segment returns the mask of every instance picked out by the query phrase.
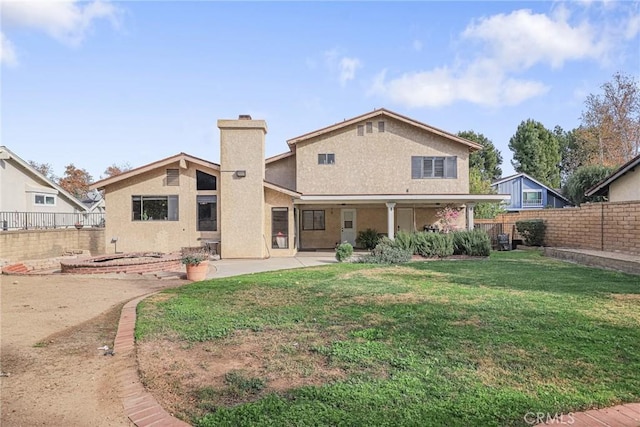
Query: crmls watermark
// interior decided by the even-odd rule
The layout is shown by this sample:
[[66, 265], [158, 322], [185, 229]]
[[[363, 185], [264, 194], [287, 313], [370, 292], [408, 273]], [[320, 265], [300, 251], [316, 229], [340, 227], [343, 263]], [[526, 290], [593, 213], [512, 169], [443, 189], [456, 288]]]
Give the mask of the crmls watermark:
[[532, 412], [527, 412], [524, 417], [525, 422], [530, 425], [536, 425], [544, 423], [551, 425], [573, 425], [575, 421], [574, 413], [570, 412], [565, 414], [565, 413]]

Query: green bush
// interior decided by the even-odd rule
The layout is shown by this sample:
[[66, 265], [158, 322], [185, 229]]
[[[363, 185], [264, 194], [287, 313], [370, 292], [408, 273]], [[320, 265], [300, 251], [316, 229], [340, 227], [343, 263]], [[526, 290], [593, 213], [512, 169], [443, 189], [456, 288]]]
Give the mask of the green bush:
[[394, 242], [395, 242], [395, 246], [404, 249], [409, 250], [412, 254], [415, 253], [415, 246], [414, 241], [412, 237], [413, 234], [402, 230], [396, 234]]
[[475, 229], [477, 230], [467, 230], [457, 231], [452, 234], [454, 250], [454, 255], [485, 256], [489, 256], [491, 249], [491, 240], [487, 233], [483, 230]]
[[446, 233], [448, 234], [425, 232], [417, 232], [412, 235], [414, 243], [414, 251], [415, 253], [425, 257], [445, 257], [453, 255], [453, 239], [452, 234]]
[[387, 238], [382, 238], [376, 247], [372, 251], [371, 253], [360, 258], [358, 262], [381, 264], [396, 264], [409, 262], [413, 255], [411, 251], [402, 247], [394, 241]]
[[378, 231], [374, 229], [368, 228], [364, 231], [360, 231], [356, 239], [356, 243], [361, 247], [370, 250], [376, 247], [380, 239]]
[[351, 244], [347, 242], [345, 242], [341, 244], [336, 248], [336, 258], [339, 262], [343, 262], [352, 256], [353, 252], [353, 248]]
[[526, 245], [533, 246], [543, 246], [544, 241], [546, 226], [542, 219], [534, 219], [530, 220], [524, 220], [516, 222], [516, 227], [518, 231], [523, 238]]

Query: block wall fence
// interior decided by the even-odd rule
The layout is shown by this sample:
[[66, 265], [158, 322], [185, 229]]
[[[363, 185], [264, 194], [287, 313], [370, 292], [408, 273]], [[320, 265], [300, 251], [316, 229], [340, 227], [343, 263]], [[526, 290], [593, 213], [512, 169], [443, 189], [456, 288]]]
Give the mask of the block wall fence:
[[555, 247], [585, 249], [619, 252], [640, 255], [640, 201], [632, 202], [593, 203], [574, 208], [554, 209], [548, 209], [500, 214], [496, 219], [476, 219], [474, 223], [503, 223], [503, 232], [508, 233], [513, 237], [513, 227], [516, 221], [530, 219], [541, 219], [545, 221], [546, 227], [545, 246]]
[[72, 251], [87, 250], [94, 256], [105, 253], [105, 228], [83, 228], [79, 230], [74, 228], [65, 229], [37, 230], [16, 230], [0, 232], [0, 264], [26, 260], [58, 257]]

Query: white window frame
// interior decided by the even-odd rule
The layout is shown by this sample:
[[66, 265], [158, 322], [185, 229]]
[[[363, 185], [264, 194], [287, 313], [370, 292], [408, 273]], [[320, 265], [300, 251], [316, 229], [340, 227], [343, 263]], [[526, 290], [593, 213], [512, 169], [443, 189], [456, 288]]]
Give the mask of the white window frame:
[[[55, 195], [49, 194], [40, 193], [36, 193], [33, 200], [35, 206], [56, 206], [57, 204], [57, 199]], [[38, 197], [42, 197], [43, 202], [42, 203], [38, 203]], [[47, 203], [47, 199], [51, 199], [53, 203]]]
[[331, 165], [335, 164], [335, 154], [333, 153], [319, 153], [318, 156], [318, 164], [321, 165]]
[[[522, 207], [539, 207], [543, 206], [543, 199], [542, 190], [527, 189], [522, 191]], [[525, 194], [534, 194], [532, 193], [537, 193], [540, 195], [539, 200], [539, 202], [531, 203], [529, 201], [525, 201]]]

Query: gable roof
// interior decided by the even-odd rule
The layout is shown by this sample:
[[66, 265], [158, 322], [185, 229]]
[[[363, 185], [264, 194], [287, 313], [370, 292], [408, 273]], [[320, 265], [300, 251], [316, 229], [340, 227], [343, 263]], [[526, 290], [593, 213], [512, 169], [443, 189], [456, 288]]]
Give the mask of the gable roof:
[[266, 188], [283, 193], [284, 194], [291, 196], [295, 198], [299, 198], [302, 194], [296, 191], [292, 190], [291, 190], [279, 185], [268, 181], [267, 180], [263, 180], [263, 184], [264, 188]]
[[39, 172], [32, 166], [14, 153], [5, 146], [0, 146], [0, 159], [13, 159], [14, 161], [28, 172], [54, 189], [60, 194], [61, 194], [82, 211], [87, 211], [87, 207], [78, 199], [62, 187]]
[[483, 149], [482, 145], [418, 121], [383, 108], [380, 108], [344, 121], [320, 129], [288, 140], [287, 143], [290, 147], [296, 144], [339, 129], [347, 127], [365, 120], [380, 116], [384, 116], [392, 118], [429, 132], [443, 137], [455, 142], [468, 146], [470, 150], [474, 151]]
[[586, 191], [585, 196], [604, 195], [608, 190], [610, 185], [618, 179], [627, 173], [634, 170], [640, 163], [640, 154], [623, 165], [607, 177]]
[[190, 161], [189, 162], [213, 169], [220, 170], [220, 165], [182, 152], [173, 156], [162, 159], [152, 163], [135, 168], [112, 177], [106, 178], [95, 182], [89, 187], [92, 189], [101, 189], [105, 187], [132, 177], [176, 162], [180, 162], [182, 168], [182, 162]]
[[295, 151], [291, 151], [289, 152], [281, 153], [281, 154], [269, 157], [270, 158], [265, 159], [265, 164], [269, 164], [276, 161], [290, 157], [294, 155], [295, 155]]
[[519, 177], [524, 177], [545, 188], [549, 192], [571, 204], [571, 201], [564, 196], [556, 190], [553, 189], [544, 184], [532, 177], [524, 173], [519, 173], [517, 174], [511, 175], [492, 182], [491, 187], [496, 186], [499, 184], [515, 179]]

